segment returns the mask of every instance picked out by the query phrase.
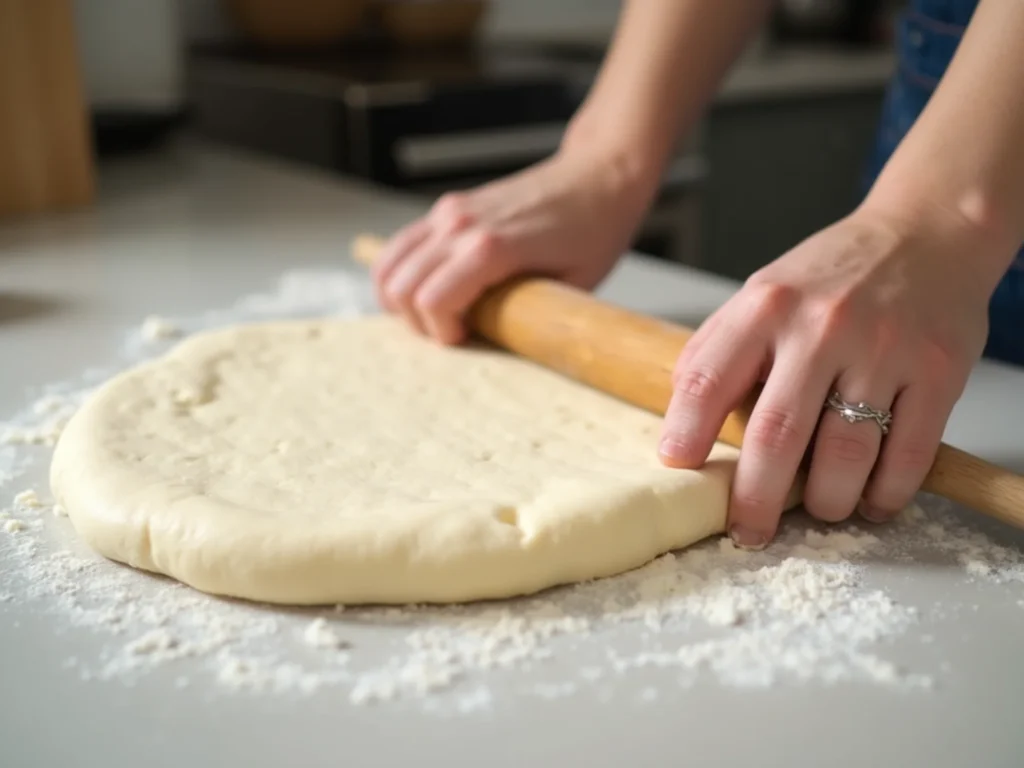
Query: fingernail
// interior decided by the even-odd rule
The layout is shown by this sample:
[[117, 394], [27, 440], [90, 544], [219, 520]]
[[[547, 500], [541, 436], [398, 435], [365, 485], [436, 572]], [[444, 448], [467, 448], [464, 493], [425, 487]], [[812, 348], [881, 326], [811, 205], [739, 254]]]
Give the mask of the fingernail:
[[734, 524], [729, 529], [729, 535], [736, 546], [746, 550], [757, 551], [764, 549], [768, 543], [768, 537], [762, 533], [739, 524]]
[[687, 451], [685, 446], [677, 439], [669, 435], [662, 438], [659, 447], [659, 452], [663, 457], [676, 462], [684, 461], [687, 457]]
[[871, 522], [879, 524], [886, 523], [892, 520], [898, 513], [894, 513], [871, 505], [862, 501], [858, 503], [858, 512], [860, 516]]

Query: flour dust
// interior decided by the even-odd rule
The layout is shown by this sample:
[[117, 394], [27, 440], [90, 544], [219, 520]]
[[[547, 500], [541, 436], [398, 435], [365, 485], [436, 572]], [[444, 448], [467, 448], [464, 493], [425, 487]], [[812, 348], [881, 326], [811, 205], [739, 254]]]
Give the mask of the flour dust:
[[938, 564], [958, 580], [1002, 591], [1015, 611], [1024, 608], [1024, 555], [961, 523], [949, 507], [930, 498], [906, 511], [894, 524], [869, 530], [853, 524], [823, 529], [798, 514], [790, 515], [778, 540], [763, 553], [743, 553], [724, 538], [666, 555], [631, 573], [509, 601], [449, 607], [283, 609], [209, 597], [167, 579], [138, 572], [95, 556], [77, 540], [64, 511], [51, 502], [45, 480], [50, 454], [66, 422], [93, 388], [121, 368], [159, 354], [182, 337], [207, 328], [254, 320], [366, 313], [372, 305], [367, 284], [339, 271], [286, 273], [274, 292], [246, 297], [233, 307], [190, 318], [147, 318], [126, 336], [121, 363], [45, 388], [23, 411], [0, 423], [0, 613], [12, 602], [40, 606], [63, 631], [89, 634], [81, 646], [99, 649], [65, 661], [66, 668], [86, 681], [105, 680], [129, 684], [157, 671], [172, 671], [175, 686], [209, 685], [213, 691], [306, 696], [326, 688], [341, 690], [353, 705], [414, 706], [437, 713], [460, 714], [490, 709], [507, 696], [549, 699], [586, 695], [608, 700], [628, 689], [637, 706], [647, 706], [703, 681], [741, 688], [781, 685], [863, 683], [907, 691], [925, 690], [942, 681], [942, 664], [898, 664], [892, 652], [896, 640], [923, 648], [933, 639], [920, 628], [936, 612], [957, 606], [915, 606], [879, 584], [886, 571], [927, 561]]

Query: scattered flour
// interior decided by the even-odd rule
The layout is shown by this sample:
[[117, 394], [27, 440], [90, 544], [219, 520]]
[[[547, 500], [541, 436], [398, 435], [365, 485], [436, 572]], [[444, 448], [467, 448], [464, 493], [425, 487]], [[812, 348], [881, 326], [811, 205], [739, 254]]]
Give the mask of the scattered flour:
[[[908, 510], [892, 525], [867, 531], [852, 524], [824, 529], [791, 515], [778, 540], [762, 553], [743, 552], [723, 538], [664, 556], [628, 574], [502, 602], [450, 607], [277, 609], [205, 596], [174, 582], [111, 563], [87, 551], [76, 538], [63, 511], [30, 491], [19, 493], [4, 520], [4, 530], [19, 534], [0, 538], [0, 603], [30, 602], [51, 612], [55, 620], [100, 639], [102, 651], [66, 661], [82, 678], [131, 681], [158, 669], [173, 667], [177, 688], [210, 681], [228, 691], [307, 695], [328, 687], [344, 689], [352, 705], [415, 703], [426, 711], [462, 714], [490, 708], [505, 694], [550, 699], [591, 694], [608, 701], [610, 686], [636, 686], [630, 700], [649, 705], [704, 679], [742, 688], [789, 684], [834, 684], [853, 680], [900, 689], [926, 689], [945, 668], [903, 668], [888, 656], [890, 646], [923, 616], [873, 584], [874, 564], [910, 562], [922, 551], [956, 569], [961, 578], [1003, 589], [1024, 582], [1024, 556], [961, 524], [947, 507], [932, 500]], [[47, 389], [35, 403], [0, 427], [0, 500], [12, 495], [11, 483], [32, 476], [41, 487], [52, 447], [69, 417], [92, 388], [118, 369], [86, 372], [79, 380]], [[245, 298], [232, 308], [173, 324], [182, 335], [204, 328], [253, 319], [358, 313], [370, 306], [368, 287], [341, 273], [299, 272], [286, 275], [275, 293]], [[124, 365], [153, 353], [145, 323], [126, 340]], [[654, 686], [644, 669], [669, 671]], [[1017, 592], [1012, 603], [1024, 608]]]
[[314, 647], [324, 649], [342, 650], [349, 648], [351, 644], [340, 637], [324, 617], [319, 617], [310, 622], [303, 633], [306, 643]]
[[52, 416], [36, 424], [29, 426], [10, 426], [0, 433], [0, 443], [11, 445], [40, 445], [50, 447], [55, 447], [60, 435], [70, 419], [70, 413], [57, 416]]
[[177, 639], [167, 631], [162, 629], [156, 629], [148, 632], [125, 646], [125, 651], [130, 654], [137, 655], [145, 655], [166, 654], [180, 645]]
[[32, 509], [40, 509], [43, 505], [37, 494], [34, 490], [29, 489], [19, 493], [14, 497], [13, 501], [16, 506]]
[[61, 412], [65, 404], [63, 399], [54, 395], [47, 395], [40, 398], [32, 404], [32, 412], [38, 416], [46, 416]]
[[182, 335], [182, 329], [171, 321], [158, 316], [149, 316], [144, 321], [140, 329], [141, 336], [147, 341], [153, 342], [177, 338]]

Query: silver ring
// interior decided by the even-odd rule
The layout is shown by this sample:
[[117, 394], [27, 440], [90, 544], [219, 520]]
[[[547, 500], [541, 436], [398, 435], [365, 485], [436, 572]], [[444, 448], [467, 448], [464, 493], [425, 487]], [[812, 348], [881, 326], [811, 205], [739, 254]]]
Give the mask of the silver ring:
[[892, 415], [890, 411], [879, 410], [875, 409], [863, 402], [855, 404], [849, 403], [842, 399], [838, 392], [833, 392], [826, 401], [825, 407], [835, 412], [850, 424], [868, 420], [874, 421], [879, 427], [883, 435], [887, 435], [892, 421]]

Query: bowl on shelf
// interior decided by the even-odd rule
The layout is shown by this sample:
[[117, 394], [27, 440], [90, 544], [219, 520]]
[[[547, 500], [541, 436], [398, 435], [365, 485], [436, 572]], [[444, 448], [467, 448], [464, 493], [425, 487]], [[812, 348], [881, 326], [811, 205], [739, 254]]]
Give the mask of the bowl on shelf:
[[325, 45], [340, 41], [358, 29], [362, 23], [368, 4], [368, 0], [223, 0], [229, 15], [247, 38], [262, 45], [277, 47], [289, 47]]
[[488, 4], [485, 0], [375, 0], [374, 9], [378, 22], [386, 35], [399, 44], [417, 46], [455, 44], [465, 42], [473, 37], [485, 16]]

